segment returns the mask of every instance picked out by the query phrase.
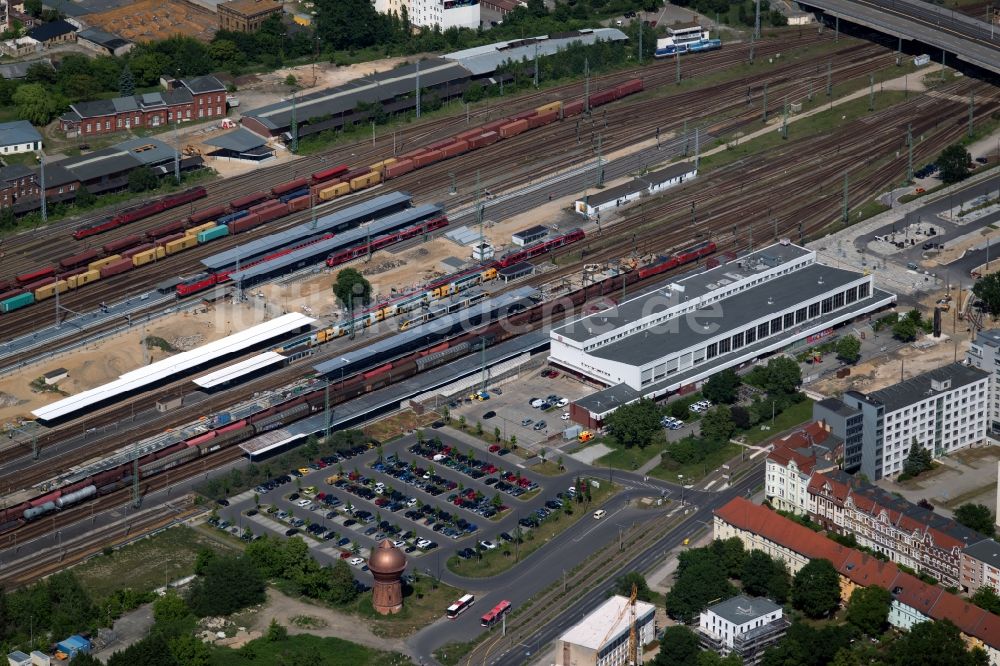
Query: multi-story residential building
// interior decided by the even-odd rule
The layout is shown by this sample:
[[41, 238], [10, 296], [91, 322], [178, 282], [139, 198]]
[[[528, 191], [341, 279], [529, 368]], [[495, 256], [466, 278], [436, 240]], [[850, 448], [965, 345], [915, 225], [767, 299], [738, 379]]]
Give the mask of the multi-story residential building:
[[786, 633], [789, 623], [783, 616], [782, 607], [765, 598], [740, 595], [713, 605], [700, 614], [698, 631], [700, 644], [706, 649], [714, 651], [723, 656], [735, 653], [740, 656], [743, 666], [754, 666], [759, 663], [765, 650], [779, 641]]
[[[627, 662], [630, 628], [629, 600], [625, 596], [616, 595], [611, 597], [562, 635], [557, 642], [555, 660], [556, 666], [624, 666]], [[637, 642], [641, 652], [641, 647], [655, 641], [654, 605], [636, 600], [635, 607]]]
[[992, 539], [984, 539], [965, 548], [962, 554], [961, 565], [961, 586], [969, 592], [974, 594], [980, 587], [987, 586], [992, 588], [1000, 593], [1000, 544]]
[[36, 173], [24, 165], [14, 164], [0, 168], [0, 209], [11, 207], [22, 199], [37, 199], [40, 195], [40, 189]]
[[989, 329], [978, 332], [975, 341], [971, 344], [966, 356], [967, 362], [977, 368], [990, 374], [991, 390], [990, 394], [988, 431], [1000, 439], [1000, 329]]
[[226, 87], [213, 76], [203, 76], [190, 79], [179, 80], [174, 87], [163, 92], [146, 93], [138, 95], [70, 104], [70, 111], [60, 118], [61, 129], [69, 136], [93, 136], [125, 131], [141, 127], [154, 128], [174, 123], [225, 117], [226, 113]]
[[843, 404], [862, 413], [862, 450], [861, 471], [871, 480], [900, 473], [912, 445], [925, 447], [936, 457], [985, 442], [990, 389], [990, 375], [982, 370], [959, 363], [953, 363], [910, 378], [881, 390], [866, 394], [851, 390], [842, 396]]
[[443, 30], [453, 27], [478, 28], [481, 20], [479, 0], [409, 0], [408, 5], [409, 19], [413, 25], [425, 28], [431, 28], [437, 25]]
[[282, 4], [273, 0], [232, 0], [218, 4], [219, 29], [223, 30], [248, 33], [256, 32], [269, 17], [275, 15], [280, 16], [283, 12]]
[[835, 398], [827, 398], [814, 403], [813, 409], [813, 418], [824, 422], [829, 430], [843, 441], [843, 460], [841, 468], [848, 472], [853, 473], [861, 469], [863, 440], [863, 414], [858, 410], [849, 407], [840, 400]]
[[824, 536], [743, 498], [735, 498], [714, 513], [714, 537], [718, 539], [739, 538], [747, 549], [762, 551], [785, 562], [793, 574], [812, 559], [829, 560], [841, 575], [841, 601], [845, 603], [856, 588], [877, 585], [889, 591], [892, 599], [888, 621], [893, 626], [904, 631], [921, 621], [948, 619], [958, 627], [969, 644], [983, 648], [987, 653], [991, 666], [1000, 666], [1000, 618], [937, 586], [931, 585], [900, 570], [896, 564], [882, 561], [854, 549], [843, 546]]
[[838, 466], [837, 461], [843, 449], [842, 440], [834, 435], [822, 421], [815, 421], [783, 438], [773, 442], [773, 447], [766, 458], [765, 494], [776, 509], [804, 514], [808, 505], [808, 486], [814, 472], [835, 470]]

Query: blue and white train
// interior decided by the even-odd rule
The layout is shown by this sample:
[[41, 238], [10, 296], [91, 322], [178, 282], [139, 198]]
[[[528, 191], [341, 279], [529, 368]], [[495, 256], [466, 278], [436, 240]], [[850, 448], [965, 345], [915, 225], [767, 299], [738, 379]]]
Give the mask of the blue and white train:
[[697, 52], [715, 50], [721, 48], [722, 44], [720, 39], [710, 39], [710, 32], [697, 24], [690, 24], [668, 28], [668, 36], [657, 41], [657, 47], [654, 55], [658, 58], [662, 58], [690, 52]]

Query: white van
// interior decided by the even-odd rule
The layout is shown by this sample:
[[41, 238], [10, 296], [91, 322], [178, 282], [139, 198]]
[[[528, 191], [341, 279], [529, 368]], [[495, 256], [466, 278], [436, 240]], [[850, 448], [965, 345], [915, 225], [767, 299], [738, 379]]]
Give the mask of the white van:
[[606, 514], [607, 512], [603, 509], [599, 509], [594, 512], [593, 516], [595, 520], [599, 520], [603, 518]]

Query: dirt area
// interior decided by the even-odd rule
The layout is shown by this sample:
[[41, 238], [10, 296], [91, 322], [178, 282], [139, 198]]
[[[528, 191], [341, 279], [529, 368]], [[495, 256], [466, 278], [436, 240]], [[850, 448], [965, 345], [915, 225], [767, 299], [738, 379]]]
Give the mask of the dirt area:
[[[908, 345], [889, 355], [880, 356], [870, 361], [860, 363], [851, 368], [851, 375], [841, 380], [832, 375], [813, 383], [809, 388], [826, 396], [838, 395], [847, 390], [855, 390], [869, 392], [883, 389], [900, 381], [901, 368], [907, 378], [942, 366], [953, 361], [956, 357], [956, 345], [946, 336], [951, 329], [951, 324], [947, 319], [944, 328], [945, 332], [935, 346], [921, 349]], [[969, 347], [968, 336], [963, 334], [958, 337], [957, 356], [958, 360], [963, 360]], [[889, 340], [889, 333], [880, 333], [880, 340], [883, 335]], [[928, 342], [934, 338], [927, 337]]]
[[377, 637], [363, 622], [359, 622], [357, 617], [288, 597], [276, 589], [269, 588], [267, 594], [268, 602], [250, 617], [246, 617], [247, 629], [251, 631], [266, 631], [272, 619], [285, 626], [290, 634], [299, 634], [306, 633], [322, 637], [336, 637], [381, 650], [394, 651], [409, 655], [409, 649], [402, 640]]
[[[187, 350], [216, 340], [259, 323], [263, 320], [263, 314], [253, 308], [226, 304], [216, 308], [201, 309], [195, 313], [179, 313], [156, 321], [144, 329], [138, 325], [129, 332], [93, 343], [79, 350], [53, 357], [46, 363], [34, 365], [0, 379], [0, 423], [30, 416], [31, 410], [62, 399], [63, 395], [55, 392], [37, 393], [30, 388], [30, 383], [43, 374], [57, 368], [66, 368], [69, 377], [59, 383], [59, 389], [73, 395], [117, 379], [120, 375], [143, 366], [143, 350], [140, 340], [145, 336], [155, 336], [182, 350]], [[146, 360], [151, 363], [172, 355], [155, 347], [148, 350]]]
[[133, 41], [148, 41], [162, 38], [167, 35], [182, 35], [195, 38], [206, 42], [210, 41], [216, 32], [218, 21], [214, 13], [204, 8], [182, 0], [137, 0], [118, 8], [103, 12], [87, 15], [87, 23], [118, 35]]

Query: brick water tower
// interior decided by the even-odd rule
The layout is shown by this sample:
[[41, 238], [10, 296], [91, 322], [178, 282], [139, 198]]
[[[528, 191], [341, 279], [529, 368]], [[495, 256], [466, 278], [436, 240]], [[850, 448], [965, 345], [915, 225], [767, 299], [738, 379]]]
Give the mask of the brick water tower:
[[384, 615], [398, 613], [402, 608], [402, 598], [401, 577], [406, 567], [406, 556], [389, 540], [384, 538], [375, 548], [370, 556], [368, 563], [369, 568], [374, 577], [373, 598], [373, 607], [379, 613]]

